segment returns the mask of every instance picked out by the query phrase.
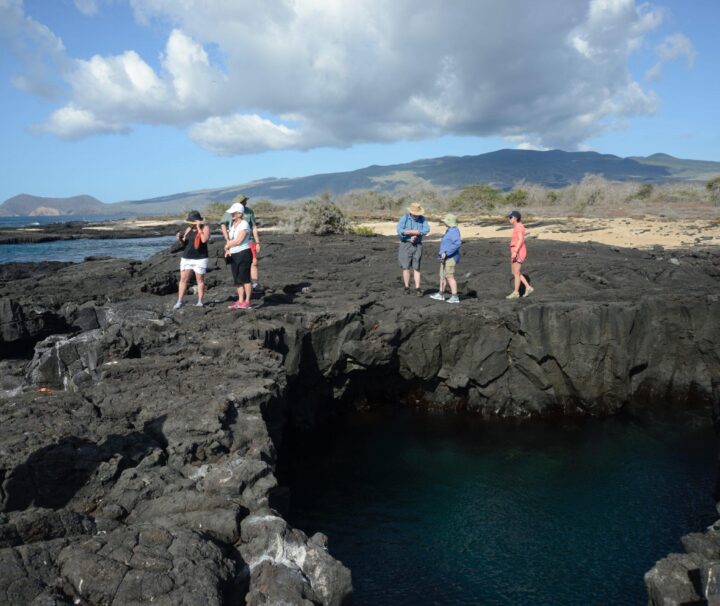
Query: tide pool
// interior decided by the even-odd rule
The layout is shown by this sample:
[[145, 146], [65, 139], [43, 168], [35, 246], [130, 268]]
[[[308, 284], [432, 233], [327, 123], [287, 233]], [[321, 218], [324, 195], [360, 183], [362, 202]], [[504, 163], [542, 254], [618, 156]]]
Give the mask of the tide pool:
[[354, 604], [396, 606], [505, 604], [557, 606], [647, 604], [642, 575], [659, 559], [680, 548], [679, 539], [684, 533], [702, 530], [717, 518], [711, 494], [717, 470], [717, 446], [707, 410], [681, 414], [668, 412], [576, 421], [509, 423], [485, 422], [472, 418], [386, 409], [349, 414], [333, 431], [293, 447], [283, 474], [292, 490], [289, 521], [309, 534], [319, 531], [329, 535], [329, 552], [353, 570]]

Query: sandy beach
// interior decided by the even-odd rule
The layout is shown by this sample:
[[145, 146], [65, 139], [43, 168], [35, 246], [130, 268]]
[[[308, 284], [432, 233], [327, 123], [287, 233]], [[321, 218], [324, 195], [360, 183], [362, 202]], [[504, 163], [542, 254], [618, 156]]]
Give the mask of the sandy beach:
[[[613, 246], [636, 248], [651, 248], [658, 245], [668, 248], [684, 248], [696, 246], [720, 245], [720, 220], [691, 220], [683, 221], [652, 218], [635, 219], [627, 218], [555, 218], [549, 219], [535, 218], [526, 223], [528, 238], [582, 243], [595, 242]], [[463, 239], [508, 237], [510, 227], [503, 221], [494, 222], [490, 220], [472, 222], [460, 220], [460, 227]], [[390, 221], [361, 222], [361, 226], [371, 228], [379, 235], [396, 235], [395, 223]], [[431, 220], [432, 230], [428, 239], [440, 238], [442, 232], [441, 225]]]

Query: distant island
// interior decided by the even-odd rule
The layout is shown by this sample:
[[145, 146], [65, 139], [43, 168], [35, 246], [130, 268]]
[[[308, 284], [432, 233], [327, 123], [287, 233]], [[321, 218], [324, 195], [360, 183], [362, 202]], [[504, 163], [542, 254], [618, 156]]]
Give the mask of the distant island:
[[623, 157], [593, 152], [567, 152], [559, 150], [541, 151], [504, 149], [479, 155], [425, 159], [403, 164], [383, 166], [375, 165], [353, 171], [323, 174], [294, 178], [269, 178], [233, 186], [179, 193], [141, 200], [105, 203], [89, 195], [80, 195], [67, 198], [53, 198], [22, 194], [13, 197], [0, 204], [0, 216], [54, 216], [126, 214], [133, 215], [175, 214], [184, 209], [205, 207], [212, 202], [227, 203], [239, 193], [277, 203], [293, 203], [325, 193], [336, 196], [357, 190], [392, 192], [404, 189], [434, 188], [443, 191], [457, 191], [470, 184], [486, 184], [503, 191], [509, 190], [519, 182], [524, 181], [552, 188], [560, 188], [580, 181], [587, 175], [599, 175], [610, 181], [630, 181], [652, 184], [680, 181], [697, 182], [706, 181], [720, 175], [720, 162], [680, 159], [660, 153], [645, 157]]

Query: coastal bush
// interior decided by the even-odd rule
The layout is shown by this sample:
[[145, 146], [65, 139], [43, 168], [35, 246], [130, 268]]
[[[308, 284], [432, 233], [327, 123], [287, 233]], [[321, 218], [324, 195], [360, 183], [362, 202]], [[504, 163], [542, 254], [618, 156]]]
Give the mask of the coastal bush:
[[350, 233], [361, 236], [370, 236], [375, 235], [375, 231], [372, 227], [363, 225], [359, 225], [350, 227]]
[[274, 216], [286, 209], [282, 205], [277, 205], [266, 199], [260, 199], [260, 200], [249, 202], [249, 205], [257, 217], [268, 216]]
[[505, 195], [505, 202], [509, 205], [515, 207], [521, 207], [526, 205], [529, 196], [528, 192], [523, 189], [515, 189]]
[[347, 233], [349, 228], [344, 213], [331, 199], [329, 194], [322, 194], [319, 199], [307, 201], [300, 206], [296, 215], [291, 222], [293, 230], [300, 233], [311, 233], [317, 235], [323, 235]]
[[710, 195], [711, 201], [717, 204], [720, 204], [720, 176], [710, 180], [706, 184], [706, 188]]
[[502, 195], [498, 189], [486, 184], [474, 184], [465, 187], [454, 197], [450, 201], [447, 207], [452, 212], [473, 211], [492, 212], [495, 208], [496, 204], [502, 200]]
[[219, 202], [214, 202], [207, 205], [202, 213], [204, 218], [207, 220], [219, 221], [225, 211], [229, 206], [227, 203]]

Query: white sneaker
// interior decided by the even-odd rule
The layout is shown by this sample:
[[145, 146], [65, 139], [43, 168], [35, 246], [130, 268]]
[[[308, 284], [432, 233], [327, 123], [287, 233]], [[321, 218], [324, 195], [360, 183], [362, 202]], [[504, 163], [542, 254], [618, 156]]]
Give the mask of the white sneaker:
[[520, 298], [520, 296], [519, 292], [515, 291], [514, 291], [505, 297], [505, 298], [508, 299], [513, 299]]
[[526, 287], [523, 297], [527, 297], [528, 296], [532, 293], [534, 292], [534, 288], [531, 286], [527, 286], [529, 287]]
[[204, 307], [204, 304], [202, 300], [200, 300], [194, 305], [197, 307]]
[[453, 295], [445, 302], [451, 304], [456, 304], [460, 303], [460, 299], [459, 299], [458, 295]]
[[445, 299], [444, 294], [438, 292], [430, 295], [429, 298], [433, 299], [434, 300], [444, 301]]
[[183, 302], [180, 300], [178, 300], [173, 307], [174, 310], [178, 310], [179, 309], [183, 306]]

